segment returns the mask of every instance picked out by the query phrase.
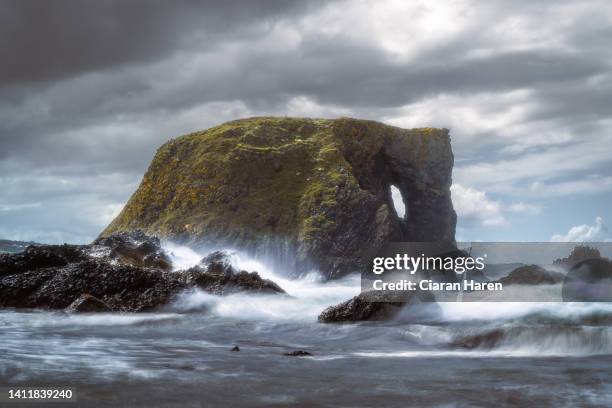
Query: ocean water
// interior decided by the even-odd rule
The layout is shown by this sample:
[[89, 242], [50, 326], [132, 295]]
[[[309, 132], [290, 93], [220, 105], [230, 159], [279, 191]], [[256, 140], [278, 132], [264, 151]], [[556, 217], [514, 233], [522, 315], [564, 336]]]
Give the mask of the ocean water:
[[[79, 405], [104, 406], [263, 406], [391, 406], [469, 407], [474, 406], [603, 407], [612, 406], [612, 303], [443, 303], [441, 316], [425, 324], [413, 324], [404, 315], [391, 322], [338, 325], [317, 323], [317, 315], [326, 307], [350, 298], [359, 292], [359, 276], [325, 283], [314, 272], [297, 280], [287, 279], [270, 264], [235, 252], [233, 262], [241, 269], [254, 270], [278, 283], [289, 295], [233, 295], [219, 298], [196, 290], [184, 293], [174, 303], [158, 313], [136, 314], [69, 314], [58, 312], [0, 310], [0, 384], [14, 386], [69, 386], [76, 390]], [[168, 244], [178, 269], [195, 264], [202, 256], [189, 249]], [[282, 354], [294, 350], [308, 350], [313, 357], [289, 357]], [[470, 338], [478, 346], [468, 350], [459, 346]], [[236, 344], [242, 351], [230, 351]]]

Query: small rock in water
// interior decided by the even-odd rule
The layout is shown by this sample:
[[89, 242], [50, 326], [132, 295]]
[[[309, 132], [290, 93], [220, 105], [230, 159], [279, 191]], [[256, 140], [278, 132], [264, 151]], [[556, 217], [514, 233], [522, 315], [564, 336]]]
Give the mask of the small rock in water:
[[235, 346], [230, 350], [233, 352], [239, 352], [240, 350], [241, 349], [237, 346]]
[[313, 355], [309, 352], [302, 350], [297, 350], [289, 352], [282, 354], [285, 356], [293, 356], [298, 357], [311, 356]]
[[112, 312], [112, 310], [106, 303], [99, 299], [91, 295], [87, 294], [83, 294], [71, 304], [68, 306], [67, 310], [71, 312], [91, 313], [92, 312]]

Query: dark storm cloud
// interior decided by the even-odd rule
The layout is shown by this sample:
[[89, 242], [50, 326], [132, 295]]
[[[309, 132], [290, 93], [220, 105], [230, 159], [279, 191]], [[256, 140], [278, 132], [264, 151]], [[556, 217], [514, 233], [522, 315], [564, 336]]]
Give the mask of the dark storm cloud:
[[214, 41], [221, 37], [226, 40], [233, 35], [250, 30], [252, 22], [259, 22], [302, 12], [309, 6], [308, 2], [275, 0], [254, 1], [150, 0], [61, 0], [47, 1], [25, 0], [4, 0], [0, 5], [0, 68], [0, 85], [33, 81], [42, 81], [70, 76], [87, 71], [118, 67], [124, 64], [140, 63], [160, 59], [165, 55], [192, 46], [192, 41], [197, 40], [201, 45], [213, 47]]

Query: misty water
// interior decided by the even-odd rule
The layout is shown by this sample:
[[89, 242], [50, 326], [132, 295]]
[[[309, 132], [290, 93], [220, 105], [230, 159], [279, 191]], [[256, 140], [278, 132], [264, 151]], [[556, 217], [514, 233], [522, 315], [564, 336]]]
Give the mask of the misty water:
[[[342, 406], [485, 406], [493, 405], [540, 406], [608, 406], [612, 396], [612, 303], [442, 303], [442, 314], [426, 323], [414, 324], [406, 314], [390, 322], [335, 325], [317, 323], [317, 316], [324, 308], [346, 300], [360, 292], [359, 276], [324, 283], [315, 272], [298, 279], [290, 279], [269, 261], [257, 260], [235, 251], [232, 260], [237, 268], [254, 271], [277, 282], [289, 295], [256, 295], [238, 294], [220, 297], [197, 291], [184, 292], [172, 305], [156, 313], [126, 314], [70, 314], [58, 312], [4, 310], [0, 312], [0, 384], [74, 386], [79, 402], [102, 406], [116, 405], [247, 406], [301, 405]], [[203, 255], [184, 247], [166, 244], [178, 269], [195, 265]], [[459, 346], [461, 338], [485, 338], [480, 346], [468, 350]], [[282, 353], [306, 349], [312, 357], [287, 357]], [[231, 351], [233, 346], [240, 346], [240, 352]]]

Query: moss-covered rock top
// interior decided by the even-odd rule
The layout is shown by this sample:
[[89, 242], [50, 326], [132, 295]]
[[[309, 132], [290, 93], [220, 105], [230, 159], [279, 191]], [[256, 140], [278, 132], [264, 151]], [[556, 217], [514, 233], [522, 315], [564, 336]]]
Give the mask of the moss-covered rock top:
[[[371, 121], [344, 118], [335, 120], [276, 117], [257, 117], [229, 122], [206, 130], [185, 135], [169, 141], [159, 149], [139, 187], [119, 215], [103, 232], [103, 236], [114, 232], [141, 229], [149, 233], [193, 244], [205, 241], [232, 244], [251, 249], [283, 250], [298, 269], [319, 268], [331, 276], [356, 268], [360, 261], [360, 252], [392, 239], [416, 240], [453, 239], [455, 222], [449, 191], [453, 161], [447, 129], [426, 128], [406, 130]], [[407, 219], [399, 219], [392, 208], [389, 190], [391, 183], [399, 188], [408, 204]]]

